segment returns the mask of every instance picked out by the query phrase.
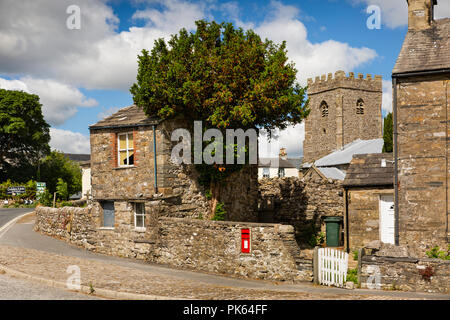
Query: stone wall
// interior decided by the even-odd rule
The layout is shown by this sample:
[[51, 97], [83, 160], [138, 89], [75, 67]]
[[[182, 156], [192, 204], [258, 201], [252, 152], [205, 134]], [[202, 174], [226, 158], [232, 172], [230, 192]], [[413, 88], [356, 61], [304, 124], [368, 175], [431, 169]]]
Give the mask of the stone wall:
[[380, 214], [379, 209], [380, 195], [387, 194], [393, 194], [393, 188], [380, 189], [380, 188], [357, 188], [348, 190], [348, 224], [349, 246], [351, 251], [359, 249], [370, 243], [372, 241], [380, 239], [380, 233], [379, 224]]
[[[133, 218], [127, 202], [115, 204], [116, 214], [116, 224], [114, 229], [100, 229], [100, 218], [95, 207], [80, 208], [66, 207], [57, 209], [42, 207], [36, 208], [36, 230], [44, 234], [56, 237], [95, 252], [123, 257], [134, 258], [156, 263], [202, 271], [248, 278], [285, 281], [312, 280], [312, 267], [298, 262], [300, 251], [295, 240], [293, 227], [288, 225], [212, 221], [208, 220], [159, 217], [152, 213], [148, 215], [146, 230], [135, 230], [133, 222]], [[251, 254], [241, 254], [241, 228], [249, 228], [251, 232]]]
[[302, 248], [308, 248], [310, 239], [319, 232], [325, 232], [325, 226], [322, 219], [327, 216], [343, 216], [344, 210], [344, 205], [343, 190], [340, 181], [326, 180], [321, 177], [318, 174], [310, 173], [303, 178], [277, 178], [263, 179], [259, 180], [260, 190], [259, 208], [261, 219], [265, 221], [290, 224], [294, 226], [297, 241]]
[[[373, 78], [368, 74], [366, 78], [361, 74], [356, 79], [352, 72], [347, 77], [344, 71], [337, 71], [334, 76], [330, 73], [321, 77], [316, 77], [315, 81], [308, 79], [308, 93], [310, 100], [310, 113], [305, 121], [305, 139], [303, 147], [304, 153], [304, 162], [312, 162], [332, 152], [357, 139], [375, 139], [381, 137], [381, 126], [382, 80], [380, 75]], [[364, 103], [364, 114], [356, 114], [357, 103], [360, 98]], [[328, 105], [328, 116], [322, 116], [321, 105], [323, 101]]]
[[448, 74], [447, 77], [410, 78], [402, 81], [397, 85], [398, 150], [398, 165], [399, 185], [398, 190], [399, 204], [399, 244], [407, 246], [414, 257], [424, 257], [426, 251], [437, 245], [446, 249], [448, 242], [448, 198], [450, 194], [448, 169], [449, 109], [448, 101], [450, 97]]
[[360, 260], [359, 267], [359, 279], [362, 288], [375, 288], [389, 290], [398, 290], [428, 292], [433, 292], [450, 293], [450, 261], [448, 260], [421, 258], [414, 258], [408, 257], [408, 253], [406, 247], [399, 247], [384, 245], [380, 251], [376, 250], [369, 255], [363, 255]]

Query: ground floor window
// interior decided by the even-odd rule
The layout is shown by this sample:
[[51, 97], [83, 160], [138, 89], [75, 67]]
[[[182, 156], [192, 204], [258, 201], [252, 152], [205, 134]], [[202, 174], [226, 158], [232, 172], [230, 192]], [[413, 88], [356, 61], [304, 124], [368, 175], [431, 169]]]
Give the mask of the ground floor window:
[[137, 229], [141, 229], [145, 228], [145, 204], [143, 203], [135, 203], [134, 206], [134, 216], [135, 228]]
[[263, 177], [265, 178], [269, 178], [270, 176], [270, 172], [269, 168], [263, 168]]
[[282, 178], [285, 177], [285, 169], [283, 168], [279, 168], [278, 171], [278, 177]]
[[101, 203], [103, 214], [103, 227], [108, 228], [114, 228], [115, 221], [115, 217], [114, 202], [110, 201], [106, 201]]

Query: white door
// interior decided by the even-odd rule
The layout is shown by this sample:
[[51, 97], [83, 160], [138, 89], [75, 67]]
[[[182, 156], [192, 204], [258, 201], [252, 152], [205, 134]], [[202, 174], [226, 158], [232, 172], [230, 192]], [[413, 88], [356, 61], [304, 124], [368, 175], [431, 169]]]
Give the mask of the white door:
[[393, 195], [381, 195], [380, 198], [380, 240], [385, 243], [395, 244], [395, 225], [394, 204]]

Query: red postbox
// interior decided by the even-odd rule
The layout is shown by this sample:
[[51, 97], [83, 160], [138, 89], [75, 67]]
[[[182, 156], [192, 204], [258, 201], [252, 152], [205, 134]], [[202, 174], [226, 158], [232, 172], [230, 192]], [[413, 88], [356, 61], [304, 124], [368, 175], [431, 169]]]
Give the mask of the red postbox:
[[244, 253], [250, 253], [250, 229], [241, 229], [241, 252]]

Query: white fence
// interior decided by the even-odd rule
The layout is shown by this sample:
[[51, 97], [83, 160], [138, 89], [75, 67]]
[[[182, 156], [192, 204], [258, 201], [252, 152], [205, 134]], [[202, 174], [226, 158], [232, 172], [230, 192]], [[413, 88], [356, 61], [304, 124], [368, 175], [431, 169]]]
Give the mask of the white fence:
[[346, 280], [347, 275], [348, 261], [348, 253], [334, 249], [330, 248], [320, 248], [318, 251], [318, 273], [319, 283], [325, 285], [334, 285], [339, 287], [343, 287]]

